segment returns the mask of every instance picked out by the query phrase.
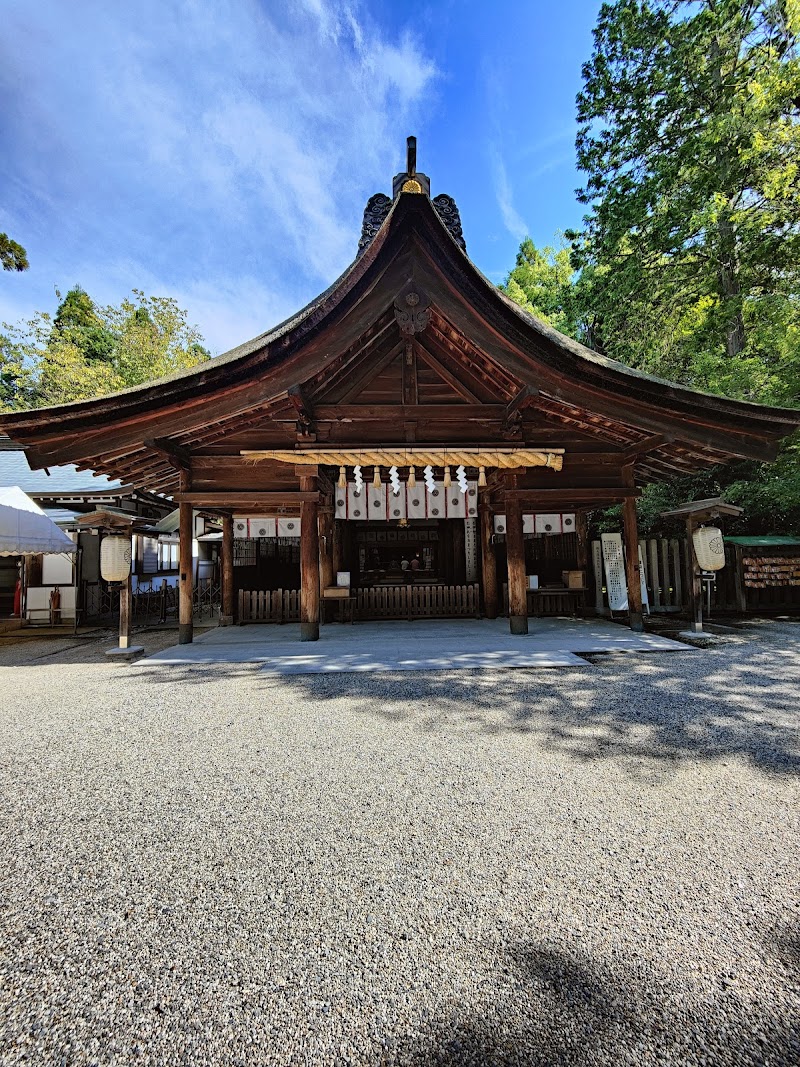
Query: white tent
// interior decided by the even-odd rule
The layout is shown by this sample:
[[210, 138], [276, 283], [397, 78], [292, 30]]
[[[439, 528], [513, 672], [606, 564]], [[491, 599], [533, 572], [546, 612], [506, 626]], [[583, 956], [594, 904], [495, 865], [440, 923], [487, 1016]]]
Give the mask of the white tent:
[[77, 547], [72, 541], [18, 486], [0, 487], [0, 556], [63, 553], [74, 553]]

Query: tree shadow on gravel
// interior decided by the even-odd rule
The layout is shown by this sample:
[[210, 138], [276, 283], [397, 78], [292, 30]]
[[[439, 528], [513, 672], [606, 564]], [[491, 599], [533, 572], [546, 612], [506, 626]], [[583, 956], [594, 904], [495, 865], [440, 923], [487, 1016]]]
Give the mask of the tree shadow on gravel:
[[788, 637], [780, 632], [771, 639], [740, 639], [726, 647], [678, 652], [614, 655], [586, 669], [526, 669], [322, 674], [270, 676], [251, 664], [162, 667], [143, 665], [136, 669], [136, 685], [201, 686], [210, 694], [214, 686], [241, 681], [247, 692], [246, 709], [285, 713], [302, 704], [334, 723], [337, 715], [359, 714], [431, 734], [479, 733], [489, 737], [515, 733], [529, 735], [545, 748], [587, 762], [612, 758], [624, 761], [627, 770], [638, 777], [659, 779], [681, 761], [742, 758], [766, 773], [783, 776], [800, 774], [800, 738], [797, 710], [800, 705], [800, 646], [793, 631]]
[[570, 1065], [663, 1063], [679, 1065], [702, 1063], [709, 1067], [794, 1067], [800, 1060], [800, 1035], [795, 1021], [766, 997], [761, 1004], [745, 999], [720, 983], [711, 999], [700, 1005], [646, 973], [640, 961], [622, 961], [612, 969], [577, 950], [528, 945], [510, 951], [490, 1000], [482, 1011], [469, 1013], [455, 1010], [449, 1018], [430, 1022], [423, 1031], [399, 1040], [380, 1060], [380, 1064], [413, 1067], [566, 1067]]
[[741, 757], [769, 774], [800, 775], [800, 735], [796, 710], [800, 704], [800, 659], [780, 678], [772, 657], [754, 649], [738, 658], [698, 650], [683, 658], [671, 653], [610, 657], [603, 666], [586, 671], [556, 670], [465, 671], [438, 674], [312, 675], [283, 678], [270, 689], [276, 698], [282, 688], [316, 703], [346, 701], [359, 712], [433, 733], [475, 731], [498, 736], [510, 731], [532, 735], [543, 747], [589, 762], [606, 758], [625, 759], [629, 770], [643, 776], [665, 772], [669, 766], [686, 759], [720, 760]]

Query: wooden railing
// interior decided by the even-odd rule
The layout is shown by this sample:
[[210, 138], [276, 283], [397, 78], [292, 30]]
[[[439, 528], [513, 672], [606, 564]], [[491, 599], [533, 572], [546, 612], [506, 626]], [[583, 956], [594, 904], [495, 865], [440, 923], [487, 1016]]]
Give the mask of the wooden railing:
[[298, 621], [300, 617], [300, 590], [278, 590], [253, 591], [239, 590], [239, 623], [258, 622], [279, 622]]
[[[440, 617], [480, 617], [480, 593], [478, 584], [456, 586], [434, 585], [421, 585], [393, 586], [359, 589], [356, 594], [355, 615], [361, 619], [406, 619]], [[278, 622], [297, 621], [300, 616], [300, 590], [279, 590], [270, 591], [239, 591], [239, 619], [240, 623], [259, 622]], [[332, 599], [328, 604], [336, 604]]]
[[402, 618], [459, 617], [480, 617], [480, 593], [478, 584], [452, 586], [438, 585], [412, 585], [377, 587], [357, 590], [356, 612], [359, 618]]

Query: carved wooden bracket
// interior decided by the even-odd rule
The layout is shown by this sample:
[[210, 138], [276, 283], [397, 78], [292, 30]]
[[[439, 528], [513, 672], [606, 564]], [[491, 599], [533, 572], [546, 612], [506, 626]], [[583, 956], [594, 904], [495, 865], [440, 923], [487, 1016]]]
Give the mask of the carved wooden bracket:
[[424, 331], [428, 325], [430, 318], [430, 301], [426, 294], [412, 283], [395, 299], [394, 306], [396, 320], [403, 336], [409, 338]]

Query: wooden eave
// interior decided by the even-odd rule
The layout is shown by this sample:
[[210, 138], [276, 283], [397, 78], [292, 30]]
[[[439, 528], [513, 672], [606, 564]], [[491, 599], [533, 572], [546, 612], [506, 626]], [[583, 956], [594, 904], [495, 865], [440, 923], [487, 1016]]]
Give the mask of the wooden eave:
[[[533, 443], [544, 447], [558, 443], [545, 438], [549, 428], [606, 450], [609, 467], [627, 466], [637, 483], [660, 479], [738, 457], [773, 459], [779, 440], [800, 425], [800, 411], [761, 406], [702, 393], [635, 371], [585, 348], [520, 309], [485, 278], [457, 246], [424, 194], [402, 193], [370, 246], [325, 293], [280, 326], [197, 368], [103, 398], [31, 411], [0, 415], [0, 428], [25, 445], [32, 468], [70, 462], [161, 492], [175, 493], [181, 473], [244, 429], [266, 426], [293, 443], [295, 422], [308, 406], [329, 435], [368, 425], [385, 425], [384, 443], [400, 443], [402, 424], [417, 419], [429, 424], [471, 423], [476, 444], [498, 443], [511, 415], [517, 420], [519, 434], [540, 434]], [[411, 282], [430, 300], [430, 325], [420, 338], [419, 360], [458, 393], [445, 405], [359, 403], [361, 379], [390, 365], [401, 348], [392, 307], [396, 295]]]

